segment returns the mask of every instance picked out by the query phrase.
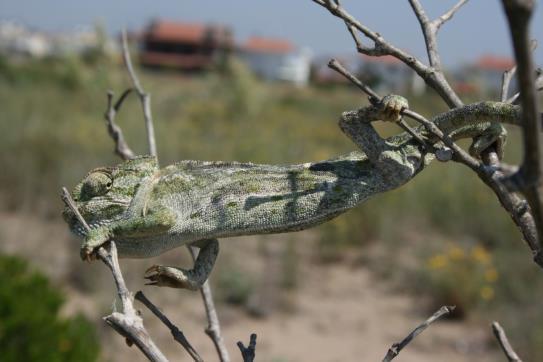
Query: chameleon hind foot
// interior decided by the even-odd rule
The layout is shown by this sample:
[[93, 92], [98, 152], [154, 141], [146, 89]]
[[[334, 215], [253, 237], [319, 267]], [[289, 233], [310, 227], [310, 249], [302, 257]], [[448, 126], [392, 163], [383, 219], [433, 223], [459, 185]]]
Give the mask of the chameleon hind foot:
[[196, 290], [201, 286], [199, 282], [188, 278], [189, 271], [174, 267], [155, 265], [147, 269], [145, 273], [144, 278], [148, 280], [147, 285], [185, 289]]
[[206, 281], [215, 263], [219, 250], [219, 245], [217, 239], [206, 239], [192, 244], [201, 248], [192, 270], [187, 270], [175, 267], [156, 265], [149, 268], [145, 273], [144, 278], [149, 281], [145, 285], [161, 286], [194, 290], [199, 289]]
[[496, 122], [492, 122], [488, 128], [484, 130], [482, 134], [474, 138], [471, 147], [470, 145], [469, 153], [473, 156], [480, 159], [483, 151], [492, 146], [494, 147], [498, 156], [500, 160], [503, 158], [504, 152], [507, 136], [507, 132], [503, 125]]

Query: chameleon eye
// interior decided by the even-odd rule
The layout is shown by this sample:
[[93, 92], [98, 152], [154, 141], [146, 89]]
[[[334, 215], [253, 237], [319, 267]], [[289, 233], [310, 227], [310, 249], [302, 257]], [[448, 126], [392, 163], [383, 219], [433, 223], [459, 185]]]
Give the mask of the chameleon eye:
[[105, 194], [109, 191], [112, 186], [113, 181], [110, 176], [103, 172], [93, 172], [87, 176], [83, 182], [82, 186], [81, 193], [82, 198], [87, 199], [97, 196], [101, 196]]

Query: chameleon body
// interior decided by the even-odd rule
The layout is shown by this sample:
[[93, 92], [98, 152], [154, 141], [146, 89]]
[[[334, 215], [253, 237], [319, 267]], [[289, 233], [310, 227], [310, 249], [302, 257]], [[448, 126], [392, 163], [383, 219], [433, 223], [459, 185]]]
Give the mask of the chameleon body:
[[[206, 280], [218, 253], [218, 239], [232, 236], [287, 232], [305, 229], [331, 219], [374, 195], [399, 187], [410, 180], [435, 157], [425, 147], [406, 133], [386, 139], [381, 138], [370, 123], [377, 120], [394, 121], [399, 120], [399, 112], [407, 106], [407, 100], [398, 96], [386, 96], [382, 102], [342, 114], [338, 126], [361, 149], [330, 160], [293, 165], [265, 165], [253, 163], [184, 161], [160, 169], [155, 157], [145, 156], [126, 161], [117, 167], [93, 169], [73, 191], [72, 195], [80, 212], [92, 229], [86, 233], [69, 207], [65, 209], [63, 215], [71, 230], [85, 238], [80, 252], [83, 259], [91, 259], [94, 250], [110, 240], [115, 240], [120, 257], [137, 258], [151, 257], [185, 244], [202, 248], [192, 270], [186, 270], [174, 267], [152, 266], [146, 275], [152, 285], [196, 289]], [[506, 135], [499, 124], [490, 121], [519, 123], [520, 114], [518, 107], [502, 103], [484, 102], [448, 112], [434, 119], [435, 123], [454, 138], [474, 138], [473, 150], [477, 151], [495, 143], [501, 150]], [[417, 132], [430, 143], [436, 143], [422, 127]]]

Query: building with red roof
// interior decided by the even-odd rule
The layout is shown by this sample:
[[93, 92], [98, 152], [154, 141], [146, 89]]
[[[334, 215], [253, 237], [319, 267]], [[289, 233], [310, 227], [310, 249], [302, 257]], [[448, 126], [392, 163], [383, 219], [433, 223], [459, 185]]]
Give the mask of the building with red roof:
[[[515, 65], [515, 61], [512, 58], [508, 57], [492, 55], [483, 55], [461, 69], [457, 78], [457, 83], [463, 85], [457, 90], [461, 93], [467, 85], [471, 85], [471, 88], [475, 89], [480, 93], [492, 96], [499, 94], [501, 90], [501, 86], [503, 74], [505, 71], [510, 69]], [[513, 78], [511, 86], [512, 91], [516, 88], [516, 78]], [[458, 84], [454, 87], [458, 89]]]
[[233, 47], [233, 36], [229, 28], [222, 26], [177, 22], [161, 20], [152, 22], [145, 30], [141, 39], [142, 50], [140, 54], [140, 60], [143, 65], [153, 67], [166, 67], [192, 71], [208, 69], [229, 54]]

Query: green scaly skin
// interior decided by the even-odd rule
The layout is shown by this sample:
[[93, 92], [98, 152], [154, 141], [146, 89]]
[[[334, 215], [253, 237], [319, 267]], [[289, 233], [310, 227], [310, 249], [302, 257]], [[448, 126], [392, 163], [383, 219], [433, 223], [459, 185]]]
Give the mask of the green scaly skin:
[[[267, 165], [247, 163], [184, 161], [159, 169], [156, 157], [144, 156], [133, 159], [111, 168], [99, 168], [92, 171], [73, 190], [72, 195], [80, 212], [92, 229], [86, 233], [71, 210], [66, 208], [63, 214], [72, 231], [84, 237], [81, 252], [82, 259], [91, 259], [95, 250], [109, 240], [115, 240], [120, 257], [143, 258], [155, 256], [173, 248], [188, 244], [200, 247], [200, 253], [193, 269], [187, 270], [174, 267], [154, 266], [147, 271], [146, 277], [151, 285], [196, 289], [206, 280], [218, 253], [218, 239], [233, 236], [288, 232], [306, 229], [331, 219], [373, 196], [399, 187], [409, 181], [435, 157], [407, 133], [382, 140], [370, 123], [377, 120], [393, 122], [399, 120], [401, 110], [408, 107], [407, 100], [400, 96], [388, 95], [378, 104], [343, 113], [339, 122], [340, 128], [361, 150], [324, 161], [292, 165]], [[501, 152], [505, 139], [505, 132], [501, 125], [490, 121], [520, 124], [520, 111], [517, 106], [494, 102], [483, 102], [456, 109], [435, 117], [433, 121], [446, 133], [455, 139], [468, 137], [475, 139], [471, 150], [476, 154], [494, 143]], [[416, 131], [431, 144], [437, 142], [420, 126]]]

